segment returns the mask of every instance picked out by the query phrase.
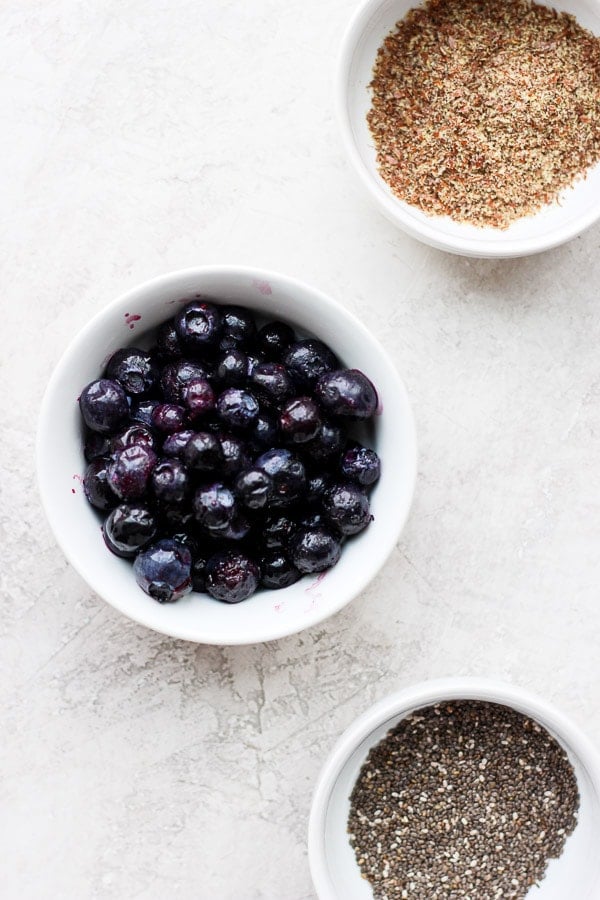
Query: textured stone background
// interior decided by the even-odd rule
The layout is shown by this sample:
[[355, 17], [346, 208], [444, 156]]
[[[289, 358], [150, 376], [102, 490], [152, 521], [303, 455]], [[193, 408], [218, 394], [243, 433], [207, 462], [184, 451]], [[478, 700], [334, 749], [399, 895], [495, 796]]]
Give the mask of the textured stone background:
[[[399, 233], [368, 205], [342, 155], [332, 114], [331, 81], [339, 38], [355, 4], [348, 0], [8, 0], [0, 7], [2, 287], [0, 543], [2, 550], [1, 687], [3, 708], [0, 891], [7, 900], [200, 898], [204, 900], [313, 900], [304, 838], [311, 793], [321, 763], [342, 730], [365, 708], [391, 690], [431, 676], [470, 674], [501, 676], [554, 700], [600, 742], [599, 682], [600, 376], [600, 227], [552, 253], [513, 262], [468, 261], [427, 249]], [[33, 465], [35, 418], [48, 376], [71, 337], [103, 304], [140, 281], [171, 269], [210, 262], [237, 262], [279, 269], [317, 284], [361, 316], [393, 356], [413, 398], [420, 440], [419, 480], [412, 516], [392, 559], [366, 592], [339, 616], [303, 634], [263, 646], [219, 649], [172, 641], [127, 621], [97, 598], [67, 565], [47, 528], [36, 493]]]

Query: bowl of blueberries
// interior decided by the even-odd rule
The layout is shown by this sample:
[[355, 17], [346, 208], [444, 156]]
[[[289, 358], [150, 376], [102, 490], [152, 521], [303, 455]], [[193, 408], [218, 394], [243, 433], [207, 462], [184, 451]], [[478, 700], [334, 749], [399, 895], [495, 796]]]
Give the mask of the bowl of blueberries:
[[55, 536], [70, 562], [93, 590], [126, 616], [150, 628], [181, 639], [214, 644], [249, 644], [280, 638], [315, 624], [341, 609], [366, 586], [390, 555], [408, 515], [416, 476], [416, 436], [407, 393], [388, 355], [358, 319], [323, 293], [291, 277], [246, 267], [212, 266], [178, 271], [147, 282], [107, 305], [73, 340], [52, 375], [43, 401], [37, 436], [37, 470], [42, 502]]

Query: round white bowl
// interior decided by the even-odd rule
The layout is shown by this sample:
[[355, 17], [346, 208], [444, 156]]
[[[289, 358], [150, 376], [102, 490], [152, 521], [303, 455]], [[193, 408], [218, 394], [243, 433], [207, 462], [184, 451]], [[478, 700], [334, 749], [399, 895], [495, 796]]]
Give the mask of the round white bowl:
[[[409, 511], [416, 477], [416, 435], [407, 393], [388, 355], [360, 321], [323, 293], [292, 278], [272, 272], [243, 267], [215, 266], [181, 270], [144, 283], [108, 305], [77, 335], [61, 359], [47, 387], [40, 415], [37, 442], [37, 470], [43, 505], [58, 542], [74, 568], [97, 593], [126, 616], [154, 630], [183, 639], [210, 644], [250, 644], [279, 638], [307, 628], [337, 612], [363, 589], [382, 566], [395, 545]], [[173, 604], [159, 604], [146, 595], [135, 582], [131, 563], [113, 556], [104, 545], [98, 513], [87, 503], [80, 481], [86, 466], [81, 441], [82, 428], [77, 399], [84, 385], [99, 377], [110, 354], [123, 345], [148, 345], [153, 329], [176, 312], [179, 304], [203, 294], [217, 302], [240, 303], [266, 317], [287, 320], [302, 334], [318, 336], [331, 346], [342, 361], [367, 373], [378, 389], [381, 413], [376, 416], [370, 440], [382, 459], [382, 475], [371, 496], [374, 522], [345, 546], [339, 564], [320, 577], [304, 577], [297, 584], [279, 591], [260, 591], [241, 604], [229, 605], [194, 592]]]
[[350, 807], [349, 797], [368, 752], [402, 719], [417, 709], [445, 700], [474, 699], [506, 705], [538, 721], [564, 748], [576, 774], [580, 796], [578, 823], [560, 858], [550, 862], [545, 877], [538, 887], [531, 888], [528, 897], [538, 900], [598, 900], [600, 889], [600, 757], [594, 747], [576, 725], [552, 706], [540, 698], [509, 684], [478, 678], [456, 678], [428, 681], [391, 695], [376, 704], [350, 726], [337, 743], [321, 771], [313, 799], [309, 825], [308, 844], [311, 873], [319, 900], [373, 900], [370, 884], [362, 878], [347, 833], [347, 823]]
[[[354, 15], [343, 39], [338, 63], [335, 89], [337, 113], [344, 146], [359, 179], [379, 209], [395, 224], [413, 237], [439, 249], [470, 257], [517, 257], [544, 251], [568, 241], [600, 219], [600, 165], [595, 166], [584, 180], [564, 192], [560, 202], [547, 206], [535, 215], [520, 219], [504, 230], [476, 227], [456, 222], [447, 217], [430, 216], [396, 198], [377, 170], [375, 148], [366, 120], [371, 101], [369, 87], [377, 52], [384, 39], [411, 8], [419, 5], [418, 0], [365, 0]], [[580, 24], [600, 36], [600, 9], [596, 0], [548, 0], [545, 5], [573, 14]]]

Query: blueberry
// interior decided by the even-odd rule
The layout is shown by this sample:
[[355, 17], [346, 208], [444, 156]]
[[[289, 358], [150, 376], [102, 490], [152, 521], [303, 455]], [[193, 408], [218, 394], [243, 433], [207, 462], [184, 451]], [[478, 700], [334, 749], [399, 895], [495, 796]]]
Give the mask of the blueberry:
[[348, 479], [355, 481], [364, 486], [369, 486], [375, 483], [380, 477], [380, 459], [375, 451], [358, 444], [345, 451], [340, 464], [340, 469], [343, 475]]
[[279, 404], [292, 394], [294, 388], [292, 380], [285, 367], [279, 363], [266, 362], [257, 364], [250, 377], [253, 387], [258, 395], [275, 404]]
[[156, 524], [154, 516], [145, 506], [137, 505], [122, 504], [113, 509], [102, 525], [104, 539], [107, 546], [115, 555], [125, 558], [133, 558], [137, 552], [149, 544], [153, 539], [156, 533]]
[[303, 388], [312, 388], [321, 376], [335, 368], [338, 364], [336, 357], [330, 349], [321, 341], [314, 339], [307, 339], [292, 343], [284, 353], [283, 360], [297, 384]]
[[84, 455], [87, 462], [91, 462], [95, 459], [109, 455], [111, 450], [111, 437], [92, 431], [86, 429], [84, 444]]
[[183, 429], [186, 419], [186, 411], [184, 407], [177, 404], [169, 403], [160, 403], [152, 410], [152, 418], [153, 426], [160, 432], [169, 434], [177, 432]]
[[260, 352], [268, 359], [277, 361], [281, 359], [288, 346], [295, 340], [295, 334], [292, 328], [285, 323], [278, 321], [274, 321], [265, 325], [258, 331], [256, 345]]
[[236, 428], [249, 428], [255, 423], [259, 413], [259, 405], [254, 395], [247, 391], [237, 388], [229, 388], [220, 395], [217, 401], [217, 410], [220, 418], [228, 426]]
[[109, 360], [106, 367], [106, 378], [118, 381], [129, 395], [133, 397], [139, 397], [151, 393], [158, 381], [158, 369], [150, 354], [146, 351], [135, 348], [124, 348], [116, 351]]
[[282, 449], [272, 449], [259, 456], [255, 463], [256, 468], [261, 469], [269, 475], [273, 482], [273, 501], [277, 506], [290, 503], [302, 496], [306, 488], [306, 474], [304, 466], [300, 459], [288, 450]]
[[195, 432], [189, 428], [170, 434], [165, 438], [162, 449], [163, 455], [170, 457], [182, 458], [184, 449], [190, 438], [194, 436]]
[[191, 571], [192, 587], [193, 591], [203, 593], [206, 589], [206, 565], [209, 557], [207, 555], [204, 551], [194, 555], [192, 553], [192, 562]]
[[154, 450], [156, 443], [155, 438], [149, 428], [138, 423], [134, 423], [127, 426], [111, 438], [110, 443], [110, 449], [112, 453], [124, 449], [129, 446], [138, 445], [144, 446]]
[[152, 413], [155, 407], [159, 405], [159, 401], [155, 399], [143, 399], [133, 401], [130, 410], [130, 420], [135, 423], [144, 425], [148, 428], [152, 428]]
[[368, 525], [371, 519], [368, 497], [363, 489], [353, 482], [338, 483], [328, 490], [323, 499], [323, 510], [329, 522], [340, 532], [345, 535], [350, 535], [358, 533]]
[[108, 481], [112, 490], [124, 501], [139, 499], [145, 494], [150, 477], [157, 460], [156, 455], [151, 449], [141, 445], [133, 445], [114, 453], [108, 465]]
[[244, 443], [239, 438], [227, 433], [219, 433], [217, 437], [220, 445], [222, 456], [221, 468], [224, 475], [229, 476], [234, 476], [243, 469], [249, 467], [251, 462], [250, 456]]
[[297, 530], [297, 526], [293, 519], [286, 515], [280, 514], [268, 516], [263, 523], [261, 535], [261, 542], [264, 547], [268, 549], [283, 549], [287, 548], [293, 536]]
[[266, 506], [271, 496], [273, 489], [273, 480], [267, 473], [258, 468], [252, 468], [240, 473], [236, 478], [234, 487], [236, 495], [244, 506], [250, 509], [260, 509]]
[[159, 519], [160, 534], [169, 536], [195, 528], [195, 521], [193, 512], [190, 506], [186, 503], [179, 503], [174, 505], [164, 504], [158, 505], [156, 512]]
[[282, 408], [279, 419], [279, 425], [281, 433], [287, 442], [296, 444], [305, 443], [315, 437], [321, 429], [322, 422], [318, 405], [309, 397], [297, 397], [287, 402]]
[[134, 562], [134, 571], [137, 583], [144, 591], [159, 602], [173, 602], [191, 591], [191, 555], [188, 549], [172, 539], [164, 538], [151, 545], [139, 553]]
[[264, 357], [261, 353], [257, 352], [247, 353], [247, 377], [251, 378], [253, 373], [257, 366], [265, 362], [266, 361]]
[[315, 504], [321, 501], [326, 491], [331, 485], [331, 476], [325, 473], [320, 472], [312, 475], [308, 479], [306, 497], [307, 504]]
[[225, 306], [221, 308], [223, 319], [223, 325], [220, 345], [221, 349], [241, 349], [249, 347], [255, 339], [256, 333], [256, 325], [252, 314], [248, 309], [238, 306]]
[[181, 343], [187, 350], [201, 353], [217, 345], [223, 330], [223, 317], [219, 308], [208, 302], [197, 300], [189, 303], [175, 316], [174, 323], [177, 335]]
[[83, 482], [83, 487], [85, 495], [89, 503], [96, 508], [103, 511], [109, 510], [118, 504], [119, 500], [108, 483], [107, 466], [107, 460], [103, 458], [96, 458], [88, 466], [84, 475]]
[[313, 461], [323, 465], [336, 462], [344, 446], [344, 435], [340, 427], [330, 422], [324, 421], [315, 437], [304, 445], [303, 449]]
[[245, 353], [238, 349], [233, 348], [226, 350], [216, 359], [214, 373], [217, 380], [222, 387], [241, 386], [246, 382], [248, 367], [248, 359]]
[[309, 510], [303, 514], [298, 522], [298, 526], [301, 528], [309, 528], [311, 529], [324, 527], [334, 532], [330, 525], [323, 512], [315, 509]]
[[200, 379], [196, 378], [191, 380], [183, 387], [182, 394], [182, 400], [191, 421], [194, 421], [212, 411], [215, 405], [215, 398], [213, 390], [209, 382], [205, 379]]
[[79, 404], [82, 416], [87, 426], [94, 431], [105, 434], [115, 431], [128, 419], [129, 407], [126, 394], [123, 388], [117, 381], [106, 379], [100, 379], [87, 385], [81, 393], [79, 400]]
[[216, 436], [208, 432], [201, 432], [193, 435], [189, 440], [183, 452], [183, 460], [188, 467], [192, 470], [209, 473], [217, 471], [222, 466], [223, 456], [220, 443]]
[[234, 541], [240, 541], [247, 537], [251, 529], [251, 523], [243, 514], [236, 511], [228, 525], [224, 528], [214, 532], [215, 538], [217, 535], [219, 539], [224, 539]]
[[369, 418], [375, 413], [378, 401], [376, 390], [371, 381], [359, 370], [337, 370], [321, 376], [315, 387], [315, 395], [325, 410], [330, 414], [358, 418]]
[[165, 366], [162, 370], [160, 378], [160, 384], [164, 397], [167, 402], [179, 404], [182, 402], [183, 394], [183, 388], [191, 381], [195, 379], [207, 379], [209, 375], [207, 368], [198, 363], [187, 360], [179, 360]]
[[266, 448], [271, 447], [277, 442], [278, 430], [277, 422], [274, 417], [264, 410], [261, 409], [256, 420], [247, 433], [248, 441], [251, 447], [258, 452], [263, 452]]
[[328, 529], [321, 527], [306, 527], [300, 529], [292, 539], [290, 546], [290, 557], [293, 563], [301, 573], [314, 573], [323, 571], [332, 567], [338, 562], [341, 554], [341, 545], [339, 539]]
[[279, 551], [273, 551], [261, 557], [259, 565], [261, 575], [260, 580], [261, 585], [269, 589], [280, 589], [285, 588], [293, 584], [299, 580], [302, 574], [299, 571], [284, 554]]
[[188, 495], [191, 487], [188, 471], [181, 461], [177, 459], [160, 459], [152, 471], [150, 484], [152, 493], [157, 502], [173, 506], [183, 503]]
[[230, 550], [216, 554], [209, 559], [206, 568], [206, 589], [210, 595], [219, 600], [229, 603], [237, 603], [246, 599], [256, 590], [259, 580], [259, 569], [255, 562], [248, 556], [240, 552]]
[[199, 524], [213, 532], [225, 529], [230, 525], [237, 511], [234, 497], [230, 489], [224, 483], [217, 482], [199, 488], [194, 495], [193, 502], [194, 515]]
[[158, 327], [156, 347], [158, 358], [165, 361], [173, 361], [183, 356], [183, 349], [175, 328], [173, 320], [169, 320]]

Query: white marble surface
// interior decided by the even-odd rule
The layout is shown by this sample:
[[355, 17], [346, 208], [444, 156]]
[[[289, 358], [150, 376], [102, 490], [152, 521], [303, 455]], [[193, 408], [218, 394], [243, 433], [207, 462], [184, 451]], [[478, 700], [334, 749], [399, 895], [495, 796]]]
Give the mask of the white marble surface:
[[[554, 700], [600, 743], [600, 553], [600, 227], [548, 255], [505, 263], [452, 258], [408, 240], [369, 207], [341, 153], [332, 113], [331, 82], [338, 40], [353, 7], [351, 0], [5, 0], [0, 9], [3, 327], [0, 377], [2, 477], [0, 481], [2, 761], [0, 894], [8, 900], [163, 900], [314, 900], [306, 858], [305, 833], [311, 793], [321, 762], [346, 724], [390, 690], [432, 676], [473, 673], [501, 676]], [[222, 650], [173, 641], [128, 622], [94, 595], [66, 563], [42, 516], [33, 474], [34, 421], [47, 377], [70, 338], [105, 302], [138, 282], [167, 270], [207, 262], [240, 262], [278, 269], [315, 283], [359, 314], [393, 355], [413, 398], [420, 439], [420, 469], [413, 514], [392, 559], [366, 592], [341, 614], [304, 634], [263, 646]]]

